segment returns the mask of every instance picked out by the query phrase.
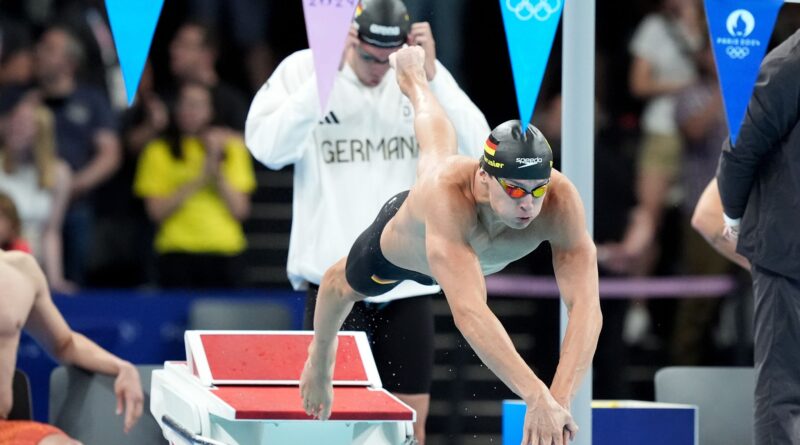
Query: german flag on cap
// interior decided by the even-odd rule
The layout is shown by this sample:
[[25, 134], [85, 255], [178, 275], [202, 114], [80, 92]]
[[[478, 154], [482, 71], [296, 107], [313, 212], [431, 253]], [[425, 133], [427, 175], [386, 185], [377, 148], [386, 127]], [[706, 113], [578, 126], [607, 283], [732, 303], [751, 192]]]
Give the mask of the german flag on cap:
[[484, 148], [485, 152], [491, 156], [495, 155], [498, 142], [491, 134], [487, 140], [486, 140]]

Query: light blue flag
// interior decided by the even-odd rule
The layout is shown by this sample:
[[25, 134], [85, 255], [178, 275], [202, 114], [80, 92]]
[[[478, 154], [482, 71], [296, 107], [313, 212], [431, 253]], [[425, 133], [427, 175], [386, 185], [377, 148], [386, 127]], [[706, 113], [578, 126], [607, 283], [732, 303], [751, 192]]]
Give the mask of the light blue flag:
[[132, 104], [138, 87], [151, 44], [153, 36], [162, 8], [164, 0], [106, 0], [106, 7], [115, 44], [123, 75], [126, 90], [128, 105]]
[[734, 145], [748, 105], [763, 57], [768, 46], [778, 12], [785, 0], [705, 0], [706, 13], [730, 135]]
[[508, 44], [521, 122], [528, 123], [531, 119], [554, 38], [563, 7], [563, 0], [499, 0]]

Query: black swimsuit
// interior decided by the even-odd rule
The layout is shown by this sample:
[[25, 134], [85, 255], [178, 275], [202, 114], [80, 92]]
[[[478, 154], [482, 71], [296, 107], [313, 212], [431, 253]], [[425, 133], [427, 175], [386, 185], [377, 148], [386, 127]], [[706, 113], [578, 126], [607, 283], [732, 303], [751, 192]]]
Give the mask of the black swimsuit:
[[353, 245], [347, 257], [346, 270], [346, 279], [350, 286], [357, 292], [366, 296], [376, 296], [381, 295], [393, 289], [403, 280], [411, 280], [424, 285], [433, 285], [437, 282], [427, 275], [399, 267], [389, 262], [384, 256], [380, 247], [380, 240], [382, 232], [386, 225], [397, 212], [407, 197], [410, 191], [404, 191], [394, 196], [383, 206], [374, 222], [360, 235]]

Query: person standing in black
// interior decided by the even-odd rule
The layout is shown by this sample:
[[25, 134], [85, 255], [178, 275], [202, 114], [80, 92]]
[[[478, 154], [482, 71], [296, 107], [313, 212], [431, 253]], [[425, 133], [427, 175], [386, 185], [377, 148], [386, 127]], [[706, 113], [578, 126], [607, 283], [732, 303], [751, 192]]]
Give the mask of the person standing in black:
[[800, 215], [800, 81], [800, 30], [765, 57], [736, 142], [732, 145], [729, 139], [724, 143], [717, 176], [724, 214], [726, 236], [737, 241], [737, 251], [751, 262], [755, 303], [754, 318], [754, 335], [756, 384], [755, 395], [755, 445], [800, 444], [800, 232], [797, 227]]

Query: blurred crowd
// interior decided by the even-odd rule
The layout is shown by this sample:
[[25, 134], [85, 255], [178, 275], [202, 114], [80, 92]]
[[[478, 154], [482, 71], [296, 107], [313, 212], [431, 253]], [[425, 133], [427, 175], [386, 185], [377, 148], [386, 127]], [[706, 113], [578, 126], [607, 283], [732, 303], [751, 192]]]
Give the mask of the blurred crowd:
[[[234, 287], [243, 285], [242, 264], [247, 242], [243, 224], [249, 216], [256, 183], [255, 167], [241, 135], [252, 96], [284, 56], [306, 46], [301, 6], [266, 0], [167, 0], [134, 105], [128, 107], [111, 33], [102, 0], [1, 0], [0, 5], [0, 247], [31, 251], [40, 262], [54, 291], [72, 293], [85, 286]], [[735, 267], [721, 258], [690, 227], [691, 216], [698, 198], [713, 176], [727, 129], [701, 0], [694, 0], [638, 1], [624, 12], [598, 1], [595, 228], [601, 276], [686, 275], [736, 273]], [[662, 352], [674, 364], [730, 363], [736, 359], [718, 354], [738, 340], [730, 299], [713, 298], [656, 302], [637, 299], [604, 301], [605, 325], [596, 363], [624, 361], [623, 344]], [[431, 21], [440, 59], [482, 110], [492, 126], [516, 115], [500, 15], [495, 2], [407, 0], [413, 21]], [[561, 121], [558, 39], [533, 119], [554, 147], [558, 167]], [[800, 26], [800, 10], [786, 5], [773, 35], [773, 43], [781, 41]], [[541, 251], [510, 269], [533, 274], [550, 274], [549, 254]], [[621, 397], [617, 369], [598, 370], [598, 378], [608, 377], [608, 396]], [[486, 37], [489, 20], [499, 32]]]
[[[247, 245], [241, 223], [249, 216], [250, 194], [255, 186], [252, 162], [242, 139], [250, 86], [234, 86], [217, 73], [217, 57], [222, 48], [214, 18], [216, 7], [228, 6], [236, 18], [247, 15], [250, 4], [259, 11], [264, 2], [226, 2], [198, 1], [186, 6], [190, 12], [172, 32], [168, 45], [168, 82], [156, 83], [151, 65], [145, 69], [135, 104], [128, 108], [113, 40], [102, 1], [45, 2], [3, 3], [1, 24], [2, 50], [0, 57], [0, 111], [2, 131], [0, 190], [3, 194], [3, 216], [10, 224], [0, 240], [4, 246], [28, 250], [40, 259], [54, 291], [72, 293], [84, 286], [134, 286], [152, 282], [161, 287], [223, 287], [240, 285], [241, 255]], [[258, 32], [259, 23], [253, 23], [254, 30], [238, 29], [236, 43], [249, 54], [248, 61], [265, 60], [266, 42], [251, 33]], [[259, 80], [267, 77], [269, 68], [262, 65]]]

